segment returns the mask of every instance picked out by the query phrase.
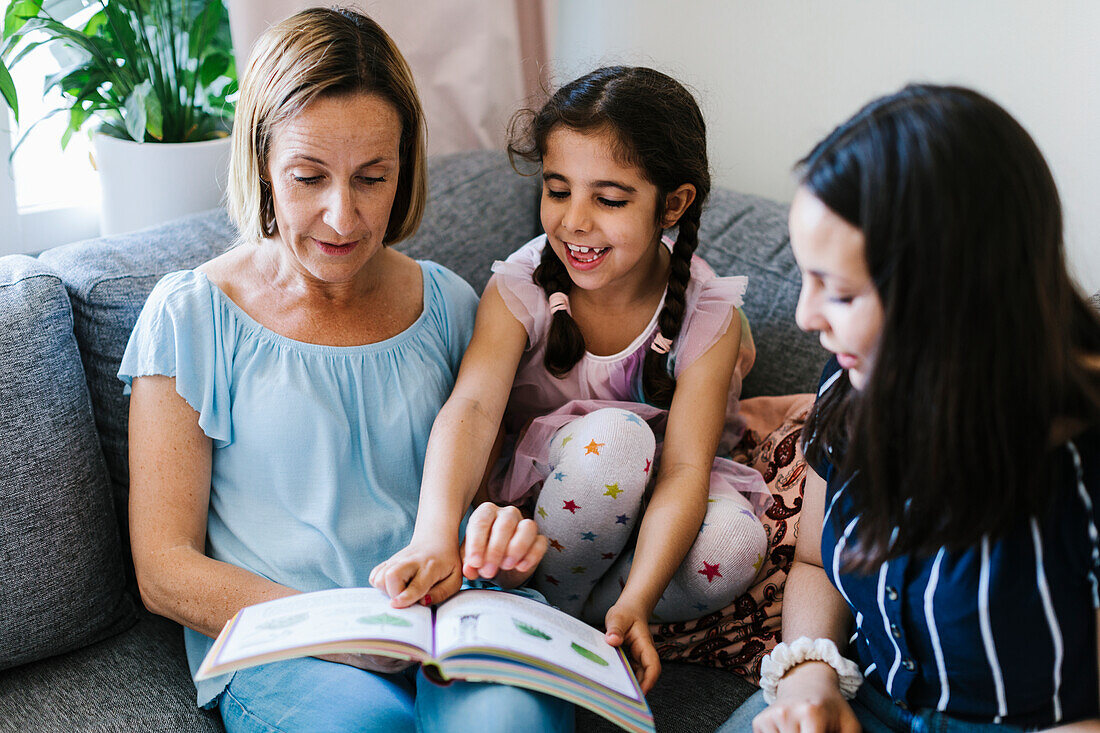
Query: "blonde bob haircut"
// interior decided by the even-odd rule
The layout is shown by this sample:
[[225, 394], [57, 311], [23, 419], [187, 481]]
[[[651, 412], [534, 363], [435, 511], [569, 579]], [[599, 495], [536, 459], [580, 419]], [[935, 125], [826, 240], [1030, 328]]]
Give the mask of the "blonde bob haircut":
[[375, 21], [353, 10], [341, 8], [311, 8], [296, 14], [269, 29], [258, 39], [243, 78], [235, 116], [228, 186], [228, 209], [242, 242], [257, 242], [278, 232], [268, 174], [272, 132], [317, 98], [357, 93], [375, 94], [393, 105], [401, 121], [398, 184], [383, 243], [389, 245], [411, 236], [420, 224], [427, 196], [425, 133], [423, 112], [409, 66], [391, 39]]

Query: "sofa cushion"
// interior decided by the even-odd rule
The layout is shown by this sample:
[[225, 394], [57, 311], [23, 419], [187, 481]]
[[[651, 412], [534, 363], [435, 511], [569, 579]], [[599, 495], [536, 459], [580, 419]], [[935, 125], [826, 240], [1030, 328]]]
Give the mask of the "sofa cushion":
[[[192, 268], [226, 250], [237, 236], [224, 211], [214, 210], [142, 231], [70, 244], [46, 251], [39, 258], [60, 273], [71, 300], [76, 337], [87, 378], [97, 427], [112, 483], [115, 508], [121, 527], [127, 527], [128, 468], [128, 397], [124, 397], [117, 374], [122, 355], [141, 308], [155, 284], [166, 274], [176, 270]], [[125, 532], [123, 539], [126, 557], [129, 564], [128, 536]]]
[[195, 691], [187, 669], [180, 626], [168, 620], [143, 611], [137, 625], [120, 635], [62, 656], [0, 672], [0, 730], [45, 733], [97, 732], [114, 733], [137, 731], [222, 733], [224, 729], [216, 711], [200, 710], [195, 703]]
[[22, 256], [0, 257], [0, 464], [5, 468], [0, 476], [0, 669], [78, 648], [118, 632], [134, 622], [134, 606], [126, 594], [119, 531], [112, 507], [109, 481], [95, 431], [89, 396], [73, 332], [71, 306], [58, 276], [36, 260]]
[[715, 189], [709, 198], [701, 219], [699, 254], [721, 275], [748, 275], [749, 281], [743, 308], [751, 327], [757, 351], [756, 362], [743, 383], [742, 397], [814, 392], [828, 355], [820, 345], [816, 335], [802, 332], [795, 323], [794, 316], [801, 280], [789, 243], [786, 206], [764, 198]]
[[[662, 662], [662, 674], [654, 688], [647, 696], [658, 733], [697, 733], [715, 730], [758, 688], [735, 673], [681, 662]], [[576, 732], [581, 733], [621, 733], [621, 728], [587, 710], [578, 707], [576, 717]]]
[[429, 195], [423, 222], [416, 235], [396, 247], [413, 258], [434, 260], [462, 276], [480, 293], [489, 279], [491, 263], [496, 259], [502, 259], [541, 232], [538, 205], [542, 179], [536, 176], [521, 176], [512, 169], [505, 154], [491, 151], [478, 151], [439, 156], [429, 161]]

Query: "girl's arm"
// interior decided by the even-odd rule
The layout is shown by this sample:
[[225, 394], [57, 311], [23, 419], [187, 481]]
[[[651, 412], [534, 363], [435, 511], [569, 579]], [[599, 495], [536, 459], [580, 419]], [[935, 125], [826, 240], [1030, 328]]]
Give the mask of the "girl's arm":
[[[785, 585], [782, 620], [782, 639], [792, 641], [801, 637], [832, 639], [842, 653], [846, 647], [852, 621], [850, 610], [823, 570], [820, 551], [826, 484], [820, 476], [807, 466], [803, 492], [803, 504], [799, 519], [794, 560]], [[836, 672], [827, 663], [810, 661], [794, 666], [780, 681], [776, 702], [754, 719], [754, 730], [837, 730], [843, 733], [858, 733], [860, 727], [850, 707], [841, 695]]]
[[[438, 414], [430, 434], [414, 532], [410, 544], [371, 571], [370, 582], [388, 594], [396, 607], [405, 607], [428, 597], [435, 604], [454, 594], [461, 586], [462, 562], [459, 556], [459, 525], [482, 480], [527, 339], [525, 327], [511, 314], [492, 278], [486, 288], [479, 305], [472, 339], [464, 355], [453, 392]], [[479, 568], [484, 558], [467, 556], [466, 561]], [[524, 559], [508, 557], [499, 559], [498, 566], [510, 559], [513, 567]], [[482, 567], [482, 576], [491, 577], [497, 568]]]
[[626, 642], [643, 669], [642, 688], [649, 689], [660, 673], [660, 666], [648, 627], [648, 621], [657, 602], [693, 544], [706, 513], [711, 469], [724, 425], [728, 391], [741, 348], [741, 319], [736, 317], [720, 340], [679, 376], [670, 409], [656, 484], [641, 522], [634, 560], [624, 588], [616, 604], [608, 611], [605, 621], [608, 643], [618, 645]]
[[293, 589], [275, 583], [236, 566], [205, 556], [206, 526], [210, 494], [212, 443], [198, 425], [198, 415], [176, 391], [174, 377], [146, 376], [133, 380], [129, 416], [129, 457], [130, 467], [129, 522], [133, 557], [141, 599], [149, 610], [214, 638], [241, 607], [296, 593]]

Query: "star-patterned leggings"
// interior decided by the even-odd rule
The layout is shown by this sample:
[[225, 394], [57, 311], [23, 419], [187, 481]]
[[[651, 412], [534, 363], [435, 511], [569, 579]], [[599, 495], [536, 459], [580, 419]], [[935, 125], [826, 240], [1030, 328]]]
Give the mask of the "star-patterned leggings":
[[[615, 603], [626, 581], [634, 555], [635, 531], [644, 510], [645, 489], [653, 472], [656, 441], [652, 429], [634, 413], [618, 408], [604, 408], [575, 419], [555, 432], [550, 449], [550, 471], [537, 500], [534, 519], [551, 544], [531, 583], [554, 605], [593, 624], [602, 625], [607, 610]], [[654, 610], [652, 621], [684, 621], [724, 607], [746, 590], [760, 566], [767, 547], [766, 533], [747, 500], [740, 497], [711, 496], [704, 521], [696, 540]]]

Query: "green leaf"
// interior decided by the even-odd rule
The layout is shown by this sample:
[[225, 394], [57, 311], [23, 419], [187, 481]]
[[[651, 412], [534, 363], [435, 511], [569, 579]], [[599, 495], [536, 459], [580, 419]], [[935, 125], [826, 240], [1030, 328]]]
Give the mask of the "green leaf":
[[84, 36], [79, 30], [69, 28], [60, 22], [47, 18], [32, 18], [17, 31], [22, 35], [38, 29], [48, 34], [54, 41], [64, 43], [70, 46], [82, 49], [92, 56], [95, 61], [105, 66], [110, 65], [109, 59], [104, 55], [101, 47], [96, 43], [96, 39]]
[[208, 86], [227, 72], [230, 66], [231, 57], [227, 54], [219, 53], [215, 53], [208, 56], [203, 63], [199, 73], [199, 77], [200, 81], [203, 86]]
[[216, 31], [221, 20], [221, 16], [226, 12], [223, 3], [219, 0], [215, 2], [206, 2], [191, 27], [189, 41], [189, 54], [195, 58], [201, 57], [206, 50], [207, 44]]
[[149, 136], [159, 141], [163, 138], [164, 134], [163, 125], [163, 111], [160, 99], [155, 95], [151, 95], [146, 98], [145, 106], [146, 110], [146, 120], [145, 129]]
[[0, 63], [0, 92], [12, 112], [14, 119], [18, 124], [18, 102], [17, 95], [14, 83], [6, 64]]
[[[86, 63], [77, 63], [52, 74], [47, 76], [44, 81], [43, 88], [43, 94], [47, 93], [55, 86], [59, 87], [63, 92], [75, 85], [69, 81], [69, 77], [83, 71], [86, 73]], [[83, 75], [86, 79], [88, 74]]]
[[4, 15], [3, 39], [8, 39], [21, 29], [29, 18], [37, 16], [42, 6], [41, 0], [14, 0], [9, 3]]
[[126, 100], [124, 107], [124, 118], [126, 130], [132, 140], [139, 142], [144, 142], [147, 116], [145, 102], [152, 88], [152, 83], [148, 79], [137, 86]]
[[89, 118], [89, 113], [80, 106], [75, 104], [70, 110], [70, 116], [69, 123], [61, 138], [61, 146], [63, 150], [67, 147], [73, 133], [79, 130]]
[[107, 25], [107, 16], [105, 11], [101, 10], [90, 18], [85, 25], [82, 30], [85, 35], [92, 36], [100, 35]]

